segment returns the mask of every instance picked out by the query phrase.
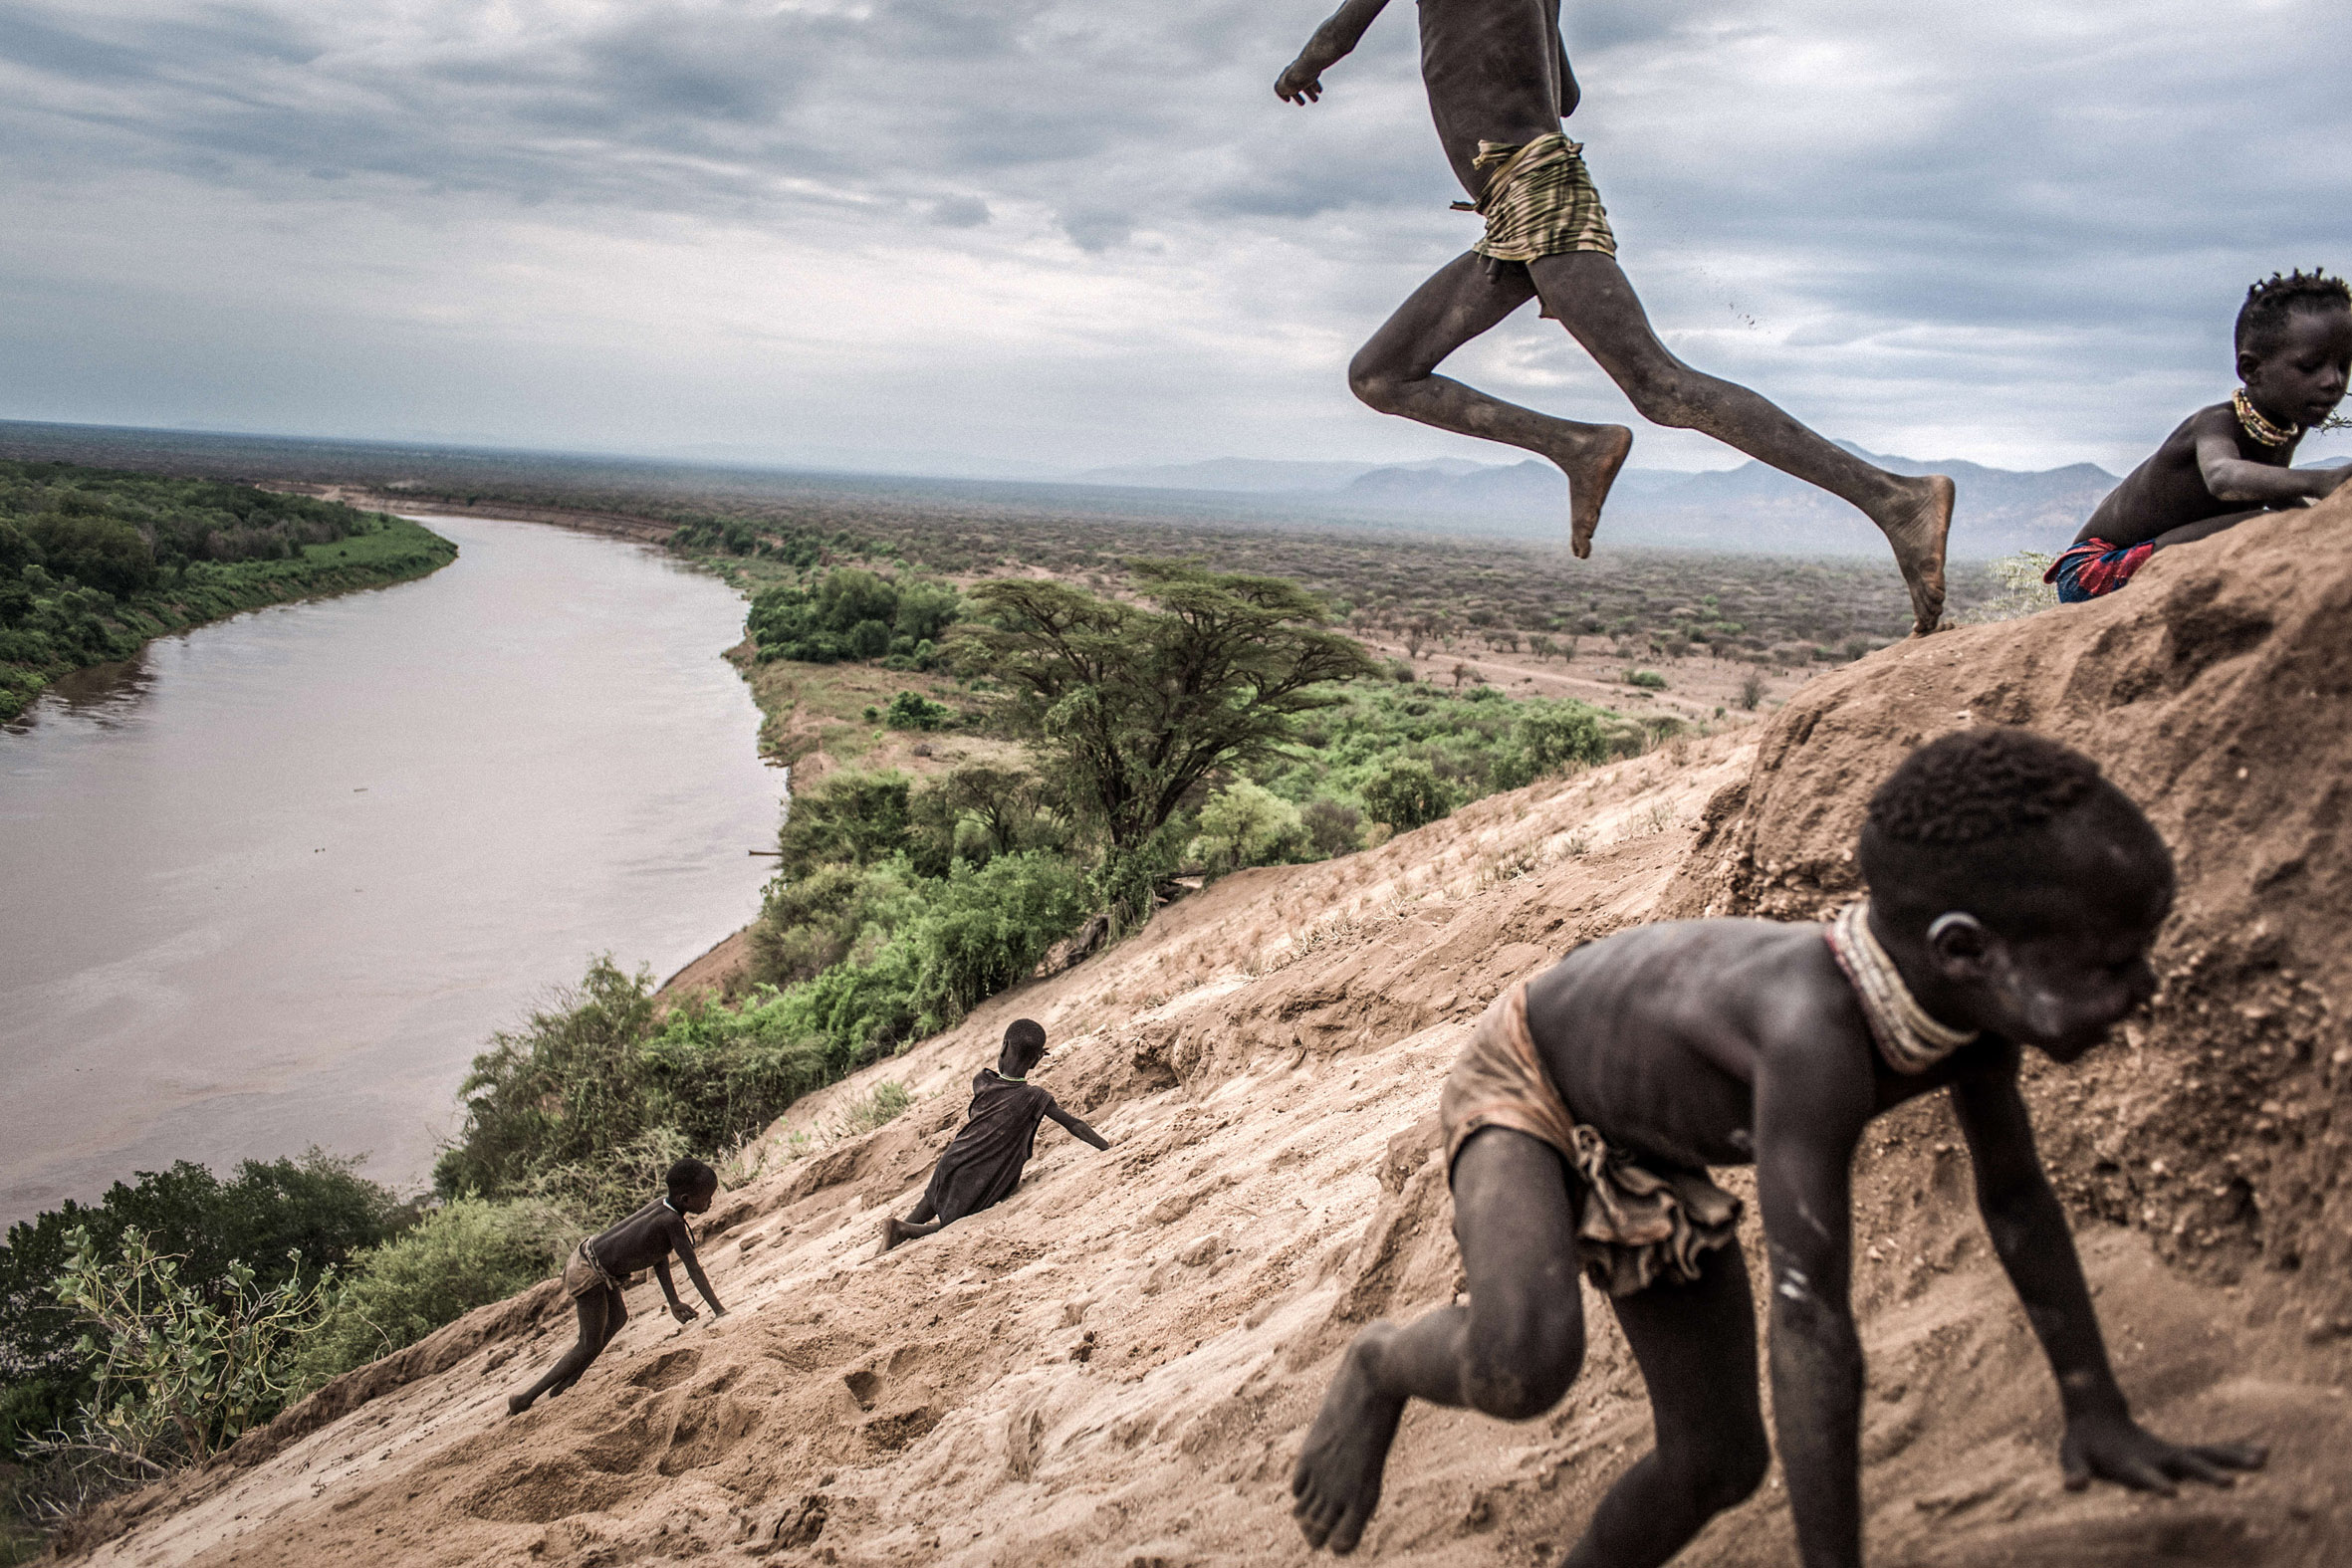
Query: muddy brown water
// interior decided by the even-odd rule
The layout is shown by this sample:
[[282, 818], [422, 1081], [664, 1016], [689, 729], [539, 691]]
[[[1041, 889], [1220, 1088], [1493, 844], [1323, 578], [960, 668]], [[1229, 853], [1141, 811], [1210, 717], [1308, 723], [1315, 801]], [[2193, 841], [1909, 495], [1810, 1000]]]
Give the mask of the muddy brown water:
[[368, 1173], [405, 1188], [419, 1183], [456, 1117], [453, 1091], [488, 1035], [582, 974], [593, 953], [666, 977], [757, 911], [764, 863], [745, 851], [772, 844], [787, 777], [757, 760], [757, 709], [721, 651], [739, 638], [744, 603], [725, 585], [639, 546], [530, 523], [423, 518], [462, 549], [457, 561], [421, 581], [248, 614], [150, 644], [140, 660], [67, 681], [0, 736], [0, 1221], [13, 1220], [183, 1157], [226, 1171], [237, 1159], [326, 1150], [370, 1156]]

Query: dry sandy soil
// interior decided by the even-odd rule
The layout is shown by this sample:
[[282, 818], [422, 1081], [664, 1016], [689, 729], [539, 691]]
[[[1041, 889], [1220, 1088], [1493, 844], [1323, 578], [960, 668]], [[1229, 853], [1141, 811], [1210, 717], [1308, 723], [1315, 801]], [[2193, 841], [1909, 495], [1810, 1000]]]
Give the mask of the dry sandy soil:
[[[917, 1096], [895, 1123], [769, 1167], [721, 1197], [704, 1247], [729, 1317], [680, 1329], [640, 1289], [635, 1319], [577, 1390], [510, 1421], [501, 1402], [569, 1340], [549, 1283], [327, 1389], [208, 1468], [101, 1511], [60, 1544], [104, 1563], [617, 1563], [1260, 1565], [1308, 1559], [1287, 1512], [1288, 1470], [1341, 1346], [1360, 1323], [1445, 1301], [1459, 1280], [1431, 1115], [1439, 1082], [1475, 1014], [1502, 986], [1624, 924], [1714, 911], [1814, 918], [1853, 890], [1848, 846], [1866, 793], [1912, 743], [1965, 724], [2025, 723], [2086, 748], [2146, 804], [2179, 853], [2184, 893], [2156, 957], [2166, 985], [2152, 1010], [2071, 1071], [2036, 1070], [2028, 1087], [2053, 1173], [2070, 1204], [2122, 1380], [2145, 1422], [2171, 1435], [2267, 1441], [2275, 1459], [2235, 1489], [2170, 1497], [2060, 1489], [2054, 1390], [1970, 1207], [1968, 1165], [1942, 1104], [1912, 1105], [1878, 1126], [1856, 1163], [1857, 1303], [1870, 1360], [1864, 1474], [1872, 1561], [1914, 1565], [2337, 1564], [2352, 1560], [2352, 1191], [2343, 1182], [2352, 1051], [2335, 1002], [2352, 978], [2352, 861], [2343, 834], [2352, 747], [2352, 500], [2169, 553], [2113, 599], [1899, 645], [1804, 687], [1768, 727], [1534, 785], [1339, 862], [1242, 873], [1170, 908], [1140, 936], [797, 1108], [761, 1147], [833, 1124], [842, 1100], [890, 1077]], [[1648, 1438], [1638, 1379], [1596, 1301], [1585, 1375], [1556, 1411], [1523, 1426], [1417, 1407], [1407, 1415], [1366, 1558], [1431, 1565], [1548, 1562]], [[910, 1204], [1006, 1020], [1040, 1016], [1058, 1044], [1041, 1079], [1114, 1141], [1101, 1155], [1047, 1128], [1022, 1192], [997, 1209], [876, 1259], [875, 1219]], [[1776, 1480], [1707, 1530], [1681, 1561], [1710, 1566], [1789, 1561], [1787, 1514]]]

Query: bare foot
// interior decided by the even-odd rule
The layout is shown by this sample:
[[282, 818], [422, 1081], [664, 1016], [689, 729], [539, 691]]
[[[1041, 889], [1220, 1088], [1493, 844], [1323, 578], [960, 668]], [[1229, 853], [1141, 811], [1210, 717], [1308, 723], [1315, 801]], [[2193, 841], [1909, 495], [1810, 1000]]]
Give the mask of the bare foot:
[[1310, 1545], [1343, 1555], [1353, 1550], [1377, 1504], [1386, 1455], [1394, 1438], [1405, 1401], [1378, 1393], [1364, 1364], [1367, 1354], [1395, 1330], [1375, 1324], [1353, 1342], [1310, 1430], [1293, 1476], [1294, 1514]]
[[1914, 635], [1924, 635], [1938, 628], [1945, 596], [1945, 556], [1955, 500], [1955, 484], [1943, 475], [1902, 480], [1895, 502], [1871, 517], [1890, 541], [1914, 607]]
[[884, 1217], [879, 1228], [880, 1245], [875, 1255], [878, 1257], [887, 1253], [907, 1238], [899, 1221], [894, 1217]]
[[507, 1407], [510, 1417], [519, 1416], [529, 1410], [533, 1402], [528, 1396], [522, 1395], [509, 1396]]
[[1634, 440], [1631, 430], [1621, 425], [1585, 426], [1545, 449], [1547, 454], [1569, 479], [1571, 514], [1571, 550], [1578, 559], [1588, 558], [1601, 512], [1614, 481], [1629, 455]]

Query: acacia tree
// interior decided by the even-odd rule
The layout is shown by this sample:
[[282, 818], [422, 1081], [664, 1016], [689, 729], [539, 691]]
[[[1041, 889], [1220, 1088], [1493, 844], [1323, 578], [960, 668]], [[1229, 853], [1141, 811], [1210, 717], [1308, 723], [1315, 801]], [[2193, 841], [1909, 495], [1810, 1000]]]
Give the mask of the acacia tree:
[[1104, 597], [1050, 579], [987, 581], [970, 594], [982, 613], [956, 631], [956, 658], [963, 669], [999, 680], [1013, 692], [1012, 718], [1103, 835], [1107, 849], [1097, 885], [1107, 902], [1127, 917], [1147, 912], [1156, 843], [1187, 792], [1212, 772], [1256, 762], [1292, 738], [1297, 716], [1338, 702], [1327, 683], [1374, 674], [1377, 666], [1353, 640], [1327, 629], [1330, 613], [1320, 598], [1284, 579], [1206, 569], [1172, 561], [1140, 561], [1130, 571], [1140, 602]]

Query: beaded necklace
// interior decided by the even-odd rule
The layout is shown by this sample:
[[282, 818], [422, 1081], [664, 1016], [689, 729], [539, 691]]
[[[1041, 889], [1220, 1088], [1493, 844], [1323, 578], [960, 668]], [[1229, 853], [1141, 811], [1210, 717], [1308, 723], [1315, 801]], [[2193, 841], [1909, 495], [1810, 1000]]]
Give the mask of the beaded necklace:
[[1876, 1045], [1890, 1067], [1904, 1074], [1919, 1074], [1978, 1037], [1980, 1031], [1954, 1028], [1934, 1018], [1916, 1002], [1893, 962], [1867, 926], [1868, 899], [1849, 904], [1822, 932], [1835, 960], [1853, 986]]
[[2250, 438], [2266, 446], [2281, 447], [2295, 440], [2303, 432], [2300, 424], [2291, 424], [2283, 428], [2271, 422], [2254, 407], [2241, 387], [2233, 394], [2233, 406], [2241, 427]]

